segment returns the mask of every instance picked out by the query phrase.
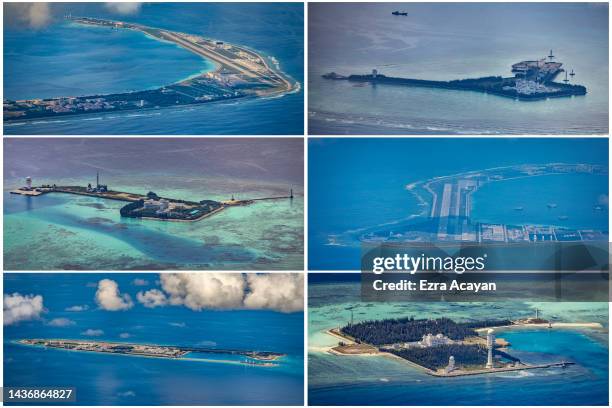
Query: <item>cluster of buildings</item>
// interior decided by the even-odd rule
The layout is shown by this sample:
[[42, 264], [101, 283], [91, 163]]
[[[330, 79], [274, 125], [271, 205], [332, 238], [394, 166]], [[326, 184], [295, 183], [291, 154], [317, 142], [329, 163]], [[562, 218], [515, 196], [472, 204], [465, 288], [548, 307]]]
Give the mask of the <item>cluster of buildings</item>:
[[440, 333], [436, 335], [428, 334], [423, 336], [421, 341], [416, 342], [418, 346], [423, 348], [432, 347], [443, 345], [453, 344], [454, 341]]
[[60, 114], [62, 113], [93, 112], [115, 109], [122, 105], [127, 105], [127, 101], [115, 101], [111, 103], [102, 98], [74, 97], [62, 97], [64, 98], [21, 100], [13, 101], [5, 100], [3, 106], [5, 116], [14, 118], [26, 115], [27, 111], [35, 111]]
[[[547, 58], [543, 58], [538, 60], [529, 60], [516, 63], [512, 65], [512, 72], [518, 77], [522, 77], [526, 79], [530, 79], [536, 81], [545, 81], [551, 79], [561, 71], [562, 63], [551, 61], [553, 60], [547, 61]], [[551, 54], [548, 58], [553, 57]]]
[[145, 211], [149, 216], [152, 213], [163, 218], [173, 215], [179, 215], [179, 213], [192, 211], [199, 212], [200, 210], [195, 206], [180, 202], [172, 201], [164, 198], [160, 198], [155, 192], [149, 192], [147, 195], [147, 199], [144, 200], [141, 209], [135, 211]]
[[[529, 225], [512, 225], [481, 223], [479, 225], [478, 242], [534, 242], [550, 242], [591, 241], [602, 240], [606, 238], [604, 232], [590, 229], [584, 230], [576, 230], [567, 228], [551, 226]], [[557, 218], [561, 221], [565, 220], [569, 217], [561, 216]]]
[[147, 210], [154, 210], [157, 215], [166, 214], [170, 212], [170, 204], [169, 200], [157, 197], [153, 192], [149, 192], [147, 196], [148, 198], [144, 201], [143, 208]]
[[116, 343], [97, 341], [88, 341], [66, 340], [59, 339], [55, 340], [31, 339], [27, 339], [20, 342], [24, 344], [77, 351], [82, 351], [139, 355], [152, 357], [175, 358], [180, 358], [188, 352], [177, 348], [165, 346], [145, 345], [121, 343]]
[[[231, 50], [232, 46], [229, 44], [227, 44], [222, 41], [215, 41], [214, 44], [215, 48], [225, 50]], [[196, 36], [195, 38], [197, 38]], [[193, 39], [193, 36], [192, 37]]]
[[96, 177], [96, 184], [94, 188], [90, 182], [85, 190], [89, 193], [103, 193], [108, 192], [108, 188], [107, 185], [100, 184], [99, 181], [99, 172], [97, 172]]
[[518, 93], [524, 95], [531, 95], [543, 93], [551, 93], [558, 92], [559, 88], [548, 86], [543, 83], [537, 81], [524, 79], [516, 79], [514, 86], [505, 86], [501, 89], [506, 90], [514, 90]]
[[230, 89], [245, 81], [238, 75], [221, 70], [219, 71], [211, 71], [202, 76], [192, 80], [195, 85], [208, 85], [215, 84], [224, 87], [216, 90], [221, 93], [217, 95], [211, 94], [200, 95], [198, 100], [211, 100], [218, 96], [230, 97], [240, 95], [239, 91]]
[[[559, 241], [581, 241], [605, 238], [603, 231], [583, 230], [575, 230], [560, 226], [530, 225], [511, 225], [499, 223], [482, 223], [472, 222], [472, 195], [483, 185], [497, 181], [552, 174], [607, 174], [607, 170], [604, 166], [584, 164], [549, 164], [545, 165], [518, 166], [468, 173], [431, 180], [422, 184], [423, 189], [432, 196], [430, 215], [433, 224], [424, 232], [430, 240], [447, 241], [480, 242], [536, 242]], [[559, 221], [567, 221], [570, 216], [559, 212], [557, 217]], [[593, 211], [605, 211], [605, 205], [594, 205]], [[548, 203], [548, 207], [552, 212], [557, 207], [557, 203]], [[523, 207], [514, 207], [514, 211], [526, 211]], [[416, 185], [412, 184], [410, 190], [415, 192]], [[394, 236], [399, 241], [403, 236]]]
[[107, 109], [115, 109], [114, 105], [105, 101], [104, 98], [82, 98], [70, 97], [68, 98], [63, 98], [49, 101], [46, 109], [51, 110], [56, 113], [60, 112], [89, 111], [97, 111]]
[[[536, 60], [528, 60], [519, 62], [512, 65], [512, 71], [516, 77], [515, 86], [504, 86], [503, 90], [516, 90], [517, 93], [523, 95], [531, 95], [560, 92], [560, 88], [544, 85], [551, 81], [562, 71], [562, 63], [554, 61], [554, 56], [551, 49], [549, 56]], [[565, 83], [569, 82], [566, 76]], [[574, 75], [573, 70], [571, 75]]]
[[391, 348], [398, 349], [421, 348], [428, 348], [437, 346], [454, 344], [455, 342], [451, 339], [441, 333], [434, 335], [430, 333], [422, 336], [422, 340], [412, 342], [398, 343], [391, 346]]

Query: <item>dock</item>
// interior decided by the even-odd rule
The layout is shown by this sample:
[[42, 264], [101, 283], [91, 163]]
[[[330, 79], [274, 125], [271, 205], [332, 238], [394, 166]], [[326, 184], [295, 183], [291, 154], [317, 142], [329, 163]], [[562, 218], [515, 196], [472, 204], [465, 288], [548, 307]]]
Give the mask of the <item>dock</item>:
[[427, 369], [428, 374], [438, 377], [454, 377], [475, 375], [492, 374], [503, 372], [521, 371], [526, 370], [541, 369], [558, 367], [563, 368], [576, 364], [572, 362], [553, 362], [555, 363], [539, 364], [535, 365], [523, 364], [516, 366], [492, 368], [488, 368], [473, 370], [456, 370], [448, 373], [440, 371], [435, 371]]
[[125, 206], [120, 209], [120, 213], [123, 217], [153, 220], [190, 222], [195, 222], [215, 215], [230, 207], [250, 205], [261, 201], [284, 200], [294, 200], [293, 188], [288, 195], [242, 199], [236, 199], [232, 196], [231, 200], [221, 201], [210, 200], [192, 201], [160, 197], [152, 191], [145, 195], [136, 193], [109, 190], [106, 185], [99, 184], [99, 174], [96, 185], [80, 186], [68, 186], [44, 185], [37, 187], [31, 186], [31, 179], [28, 178], [29, 182], [26, 186], [18, 189], [11, 190], [10, 194], [32, 197], [53, 193], [67, 194], [91, 197], [126, 202]]
[[172, 31], [133, 23], [95, 18], [65, 16], [72, 22], [80, 25], [137, 31], [142, 33], [153, 39], [171, 43], [214, 63], [215, 67], [213, 71], [199, 74], [184, 80], [155, 89], [118, 93], [41, 98], [13, 101], [5, 100], [3, 112], [5, 121], [54, 117], [71, 115], [99, 113], [181, 106], [239, 99], [277, 96], [301, 90], [301, 85], [280, 70], [277, 59], [269, 58], [260, 53], [243, 46], [203, 37], [199, 35]]
[[377, 69], [373, 69], [371, 74], [358, 74], [344, 75], [333, 72], [322, 75], [323, 79], [348, 81], [363, 84], [369, 83], [373, 86], [379, 85], [404, 86], [443, 89], [448, 90], [480, 92], [522, 101], [534, 101], [552, 98], [581, 96], [587, 94], [587, 89], [584, 85], [570, 84], [566, 71], [566, 76], [563, 82], [554, 82], [555, 78], [564, 70], [561, 62], [553, 61], [552, 49], [550, 55], [542, 59], [521, 61], [511, 66], [511, 72], [515, 74], [515, 77], [491, 76], [442, 81], [386, 76], [379, 73]]
[[234, 355], [243, 356], [250, 360], [242, 361], [241, 364], [268, 366], [275, 366], [273, 362], [285, 356], [285, 354], [276, 352], [266, 351], [209, 348], [174, 345], [161, 345], [128, 343], [86, 340], [58, 339], [23, 339], [16, 342], [22, 345], [85, 352], [90, 352], [136, 356], [175, 359], [190, 359], [185, 357], [192, 352], [211, 354]]
[[[550, 163], [541, 165], [527, 165], [500, 167], [462, 173], [415, 182], [406, 187], [424, 207], [423, 216], [428, 218], [412, 229], [403, 231], [397, 226], [393, 226], [393, 235], [386, 229], [374, 230], [362, 236], [363, 242], [400, 242], [409, 241], [488, 244], [570, 242], [587, 241], [607, 241], [607, 231], [588, 229], [578, 229], [562, 226], [569, 216], [560, 214], [558, 225], [516, 224], [507, 224], [491, 222], [475, 222], [472, 217], [473, 195], [485, 185], [496, 182], [551, 175], [576, 174], [608, 175], [608, 170], [604, 166], [585, 164]], [[556, 204], [549, 204], [548, 211], [555, 211]], [[514, 211], [523, 211], [524, 207], [515, 207]]]
[[[393, 359], [409, 365], [420, 370], [429, 375], [436, 377], [454, 377], [493, 374], [498, 373], [551, 368], [566, 368], [575, 364], [574, 362], [562, 361], [540, 364], [530, 364], [522, 362], [518, 359], [514, 358], [505, 352], [501, 353], [510, 359], [511, 357], [513, 362], [500, 367], [466, 369], [456, 368], [452, 371], [448, 371], [444, 369], [432, 369], [421, 365], [404, 357], [392, 353], [377, 346], [360, 341], [345, 333], [339, 328], [333, 328], [325, 331], [325, 333], [340, 340], [340, 345], [328, 348], [327, 353], [339, 356], [354, 356], [358, 355], [369, 356], [379, 356]], [[579, 327], [602, 328], [601, 324], [597, 323], [557, 323], [558, 327], [579, 328]], [[520, 323], [514, 323], [509, 326], [500, 326], [495, 328], [510, 328], [514, 326], [527, 326]], [[490, 328], [474, 328], [477, 333], [487, 332]], [[543, 324], [536, 327], [543, 327]], [[548, 322], [544, 324], [548, 327]]]

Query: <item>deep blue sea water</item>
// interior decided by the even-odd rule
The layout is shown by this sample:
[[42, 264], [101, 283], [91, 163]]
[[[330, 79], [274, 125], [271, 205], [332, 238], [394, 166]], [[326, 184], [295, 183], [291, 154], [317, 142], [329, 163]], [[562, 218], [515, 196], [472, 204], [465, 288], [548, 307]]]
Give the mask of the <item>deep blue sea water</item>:
[[[66, 22], [62, 17], [66, 14], [122, 20], [215, 38], [246, 46], [278, 59], [282, 70], [297, 81], [303, 82], [303, 5], [298, 3], [249, 4], [197, 3], [145, 3], [138, 13], [126, 16], [115, 13], [99, 4], [75, 4], [52, 4], [53, 19], [49, 25], [34, 30], [12, 24], [4, 24], [4, 97], [14, 99], [92, 94], [98, 92], [117, 92], [158, 87], [211, 69], [211, 63], [172, 44], [162, 43], [135, 32], [80, 26]], [[255, 134], [267, 135], [286, 134], [303, 134], [303, 92], [276, 98], [229, 102], [137, 112], [97, 114], [56, 119], [12, 122], [4, 126], [5, 134]]]
[[[409, 183], [430, 178], [495, 167], [525, 164], [542, 164], [554, 162], [608, 164], [608, 143], [606, 139], [475, 139], [406, 139], [372, 138], [348, 139], [310, 138], [309, 146], [309, 270], [359, 270], [360, 248], [359, 243], [330, 243], [329, 236], [407, 219], [423, 211], [413, 195], [404, 188]], [[606, 176], [563, 175], [561, 176], [539, 177], [488, 184], [474, 196], [473, 216], [476, 220], [506, 223], [523, 221], [544, 224], [552, 222], [559, 224], [558, 215], [568, 215], [567, 226], [572, 227], [608, 229], [607, 211], [595, 214], [591, 209], [598, 199], [606, 200], [608, 195], [608, 181]], [[559, 203], [553, 215], [546, 207], [547, 202]], [[519, 203], [526, 208], [522, 214], [517, 214], [513, 209]], [[499, 196], [505, 197], [500, 204]]]
[[[136, 292], [154, 287], [158, 276], [149, 274], [4, 274], [4, 294], [14, 293], [42, 295], [46, 311], [39, 320], [29, 321], [4, 327], [4, 386], [68, 386], [77, 388], [77, 405], [301, 405], [303, 400], [303, 312], [285, 313], [257, 310], [219, 311], [207, 310], [195, 311], [179, 306], [148, 309], [138, 303], [129, 311], [113, 312], [101, 310], [94, 304], [95, 283], [107, 277], [118, 282], [121, 292], [129, 293], [135, 299]], [[18, 345], [14, 341], [25, 338], [87, 338], [81, 333], [88, 329], [103, 330], [104, 334], [92, 339], [114, 341], [274, 351], [288, 354], [277, 367], [261, 367], [198, 361], [187, 361], [52, 350]], [[76, 323], [72, 326], [54, 327], [47, 324], [54, 318], [67, 318]], [[75, 305], [88, 305], [88, 311], [72, 312], [64, 310]], [[134, 286], [133, 281], [136, 277], [148, 281], [147, 286]], [[189, 355], [209, 359], [222, 358], [214, 355]], [[120, 337], [121, 333], [130, 335], [127, 339]]]

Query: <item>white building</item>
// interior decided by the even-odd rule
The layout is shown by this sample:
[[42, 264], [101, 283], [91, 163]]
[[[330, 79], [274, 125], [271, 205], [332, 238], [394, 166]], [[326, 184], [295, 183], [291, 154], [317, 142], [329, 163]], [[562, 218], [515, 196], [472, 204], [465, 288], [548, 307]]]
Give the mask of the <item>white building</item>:
[[431, 334], [424, 335], [422, 339], [418, 344], [422, 347], [432, 347], [442, 345], [451, 344], [454, 342], [449, 338], [440, 333], [435, 336]]
[[559, 91], [557, 88], [546, 86], [541, 83], [531, 80], [516, 79], [514, 87], [508, 86], [503, 87], [504, 90], [510, 90], [515, 89], [517, 93], [525, 95], [529, 95], [541, 93], [551, 93]]
[[168, 213], [169, 211], [169, 201], [165, 199], [160, 199], [158, 203], [158, 210], [157, 208], [156, 214], [161, 214]]
[[487, 332], [487, 342], [488, 356], [487, 361], [486, 368], [492, 368], [494, 367], [493, 360], [493, 348], [495, 343], [495, 339], [494, 330], [490, 328]]
[[455, 365], [455, 361], [454, 356], [451, 355], [449, 358], [449, 362], [445, 370], [446, 373], [449, 373], [455, 370], [456, 369]]
[[148, 199], [144, 201], [144, 208], [147, 209], [159, 209], [160, 207], [160, 202], [156, 200], [152, 199]]

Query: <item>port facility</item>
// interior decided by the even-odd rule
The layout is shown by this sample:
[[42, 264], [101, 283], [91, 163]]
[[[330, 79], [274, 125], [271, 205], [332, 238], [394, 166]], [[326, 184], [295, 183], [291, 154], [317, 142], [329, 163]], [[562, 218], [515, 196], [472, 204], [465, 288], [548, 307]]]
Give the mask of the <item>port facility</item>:
[[191, 352], [211, 354], [234, 355], [243, 356], [248, 359], [240, 362], [244, 364], [263, 366], [277, 366], [274, 362], [282, 358], [285, 354], [275, 352], [265, 351], [258, 351], [231, 349], [222, 349], [186, 346], [141, 344], [85, 340], [59, 339], [23, 339], [16, 342], [23, 345], [83, 352], [91, 352], [150, 357], [160, 358], [179, 359], [186, 358]]
[[145, 195], [136, 193], [109, 190], [107, 185], [100, 184], [98, 172], [95, 185], [89, 184], [85, 186], [61, 186], [54, 184], [47, 184], [39, 186], [33, 186], [31, 177], [27, 177], [25, 185], [17, 189], [11, 190], [11, 194], [34, 197], [52, 193], [58, 193], [79, 195], [128, 202], [120, 211], [122, 217], [157, 220], [193, 222], [198, 221], [218, 213], [230, 207], [248, 205], [262, 201], [294, 199], [292, 188], [288, 195], [245, 199], [237, 199], [232, 195], [231, 199], [223, 201], [207, 200], [202, 200], [198, 202], [169, 198], [164, 198], [151, 191]]
[[75, 17], [68, 15], [67, 19], [76, 24], [102, 27], [110, 29], [123, 29], [141, 32], [154, 39], [173, 43], [180, 47], [214, 63], [216, 69], [157, 89], [108, 94], [101, 94], [85, 96], [62, 96], [43, 99], [13, 100], [4, 100], [3, 116], [5, 121], [54, 117], [79, 114], [98, 113], [199, 104], [219, 101], [253, 97], [271, 97], [299, 91], [301, 87], [300, 83], [295, 81], [280, 70], [279, 63], [273, 56], [269, 58], [247, 47], [205, 37], [198, 35], [172, 31], [133, 23], [85, 17]]
[[[392, 232], [389, 228], [378, 228], [361, 235], [360, 240], [364, 242], [454, 242], [477, 243], [503, 243], [601, 241], [607, 240], [608, 232], [594, 229], [573, 229], [560, 226], [542, 225], [507, 225], [502, 223], [476, 222], [472, 221], [472, 196], [483, 186], [489, 183], [522, 178], [560, 174], [581, 174], [608, 175], [608, 169], [601, 165], [561, 163], [508, 166], [439, 177], [407, 184], [405, 189], [412, 193], [424, 209], [422, 214], [427, 220], [403, 227], [394, 224]], [[593, 211], [597, 212], [606, 210], [605, 205], [593, 203]], [[572, 215], [560, 213], [557, 217], [560, 223], [567, 220]], [[548, 210], [556, 211], [557, 203], [547, 203]], [[524, 207], [515, 207], [513, 211], [524, 212]]]
[[[585, 86], [570, 83], [576, 74], [572, 68], [569, 78], [567, 71], [562, 67], [563, 63], [554, 60], [555, 58], [551, 49], [549, 56], [538, 59], [521, 61], [512, 65], [511, 72], [516, 74], [512, 77], [492, 76], [444, 81], [439, 81], [387, 76], [380, 73], [377, 69], [373, 69], [371, 74], [358, 74], [344, 75], [333, 72], [322, 74], [323, 78], [331, 80], [343, 80], [362, 84], [367, 83], [374, 85], [409, 86], [452, 90], [480, 92], [514, 99], [524, 101], [533, 101], [551, 98], [579, 96], [588, 94]], [[565, 78], [560, 82], [554, 82], [561, 72], [565, 72]]]
[[[460, 339], [453, 339], [442, 333], [423, 335], [421, 340], [415, 341], [403, 341], [397, 340], [387, 344], [371, 344], [362, 338], [357, 338], [347, 332], [355, 325], [364, 325], [374, 330], [374, 320], [355, 324], [351, 321], [345, 326], [326, 330], [327, 334], [339, 340], [337, 346], [331, 347], [326, 351], [331, 354], [342, 356], [368, 355], [373, 356], [377, 355], [398, 360], [408, 364], [434, 377], [452, 377], [490, 374], [502, 372], [529, 370], [548, 368], [566, 368], [576, 363], [569, 361], [560, 361], [532, 364], [524, 362], [508, 353], [508, 349], [512, 345], [505, 340], [495, 337], [494, 329], [534, 328], [553, 329], [558, 327], [565, 328], [585, 328], [597, 330], [603, 330], [603, 325], [596, 323], [554, 323], [539, 317], [536, 309], [536, 316], [511, 321], [501, 322], [499, 326], [491, 327], [473, 327], [473, 334]], [[465, 349], [467, 354], [476, 352], [481, 354], [482, 363], [476, 363], [472, 362], [465, 364], [461, 361], [461, 357], [450, 355], [447, 363], [442, 366], [426, 366], [416, 359], [410, 356], [409, 350], [415, 350], [422, 353], [448, 353], [447, 347], [451, 347], [456, 352]], [[400, 319], [390, 321], [397, 323]]]

